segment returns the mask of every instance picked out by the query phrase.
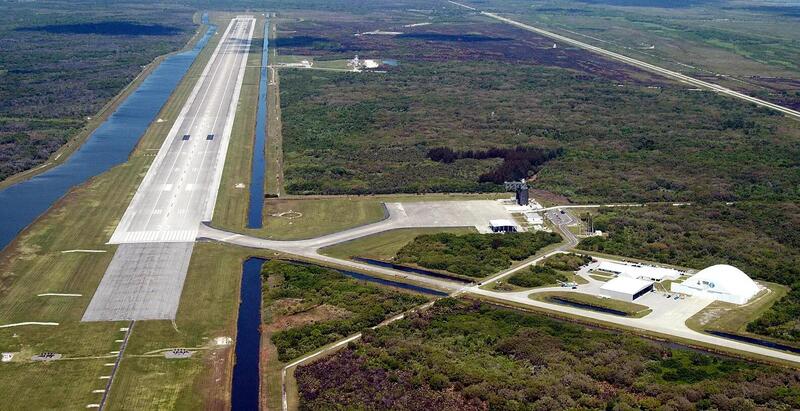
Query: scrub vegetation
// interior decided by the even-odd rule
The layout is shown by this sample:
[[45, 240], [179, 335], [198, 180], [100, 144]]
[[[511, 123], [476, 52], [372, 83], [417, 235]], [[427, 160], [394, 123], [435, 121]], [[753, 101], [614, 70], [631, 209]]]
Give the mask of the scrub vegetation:
[[452, 228], [442, 227], [434, 228], [413, 228], [397, 229], [374, 234], [324, 248], [320, 250], [322, 254], [344, 259], [350, 259], [354, 257], [360, 257], [386, 261], [393, 260], [401, 248], [421, 235], [439, 233], [443, 232], [457, 234], [475, 233], [474, 227], [456, 227]]
[[796, 203], [764, 203], [746, 202], [728, 205], [719, 203], [679, 207], [663, 206], [623, 209], [601, 209], [594, 217], [594, 227], [608, 233], [608, 237], [593, 237], [582, 240], [577, 248], [586, 250], [644, 259], [699, 269], [715, 264], [732, 264], [752, 277], [791, 286], [791, 291], [758, 319], [747, 326], [748, 331], [786, 340], [796, 343], [800, 341], [800, 235], [797, 229], [800, 225], [800, 206]]
[[440, 270], [475, 278], [481, 278], [510, 267], [513, 262], [527, 259], [546, 246], [560, 242], [561, 238], [557, 234], [542, 232], [520, 232], [501, 234], [484, 234], [472, 233], [460, 235], [451, 233], [442, 233], [419, 236], [398, 251], [394, 261], [402, 264], [409, 263], [431, 269]]
[[516, 0], [493, 0], [485, 3], [481, 7], [515, 15], [516, 19], [567, 35], [589, 43], [731, 88], [753, 94], [770, 101], [796, 108], [800, 107], [800, 52], [797, 46], [800, 34], [795, 28], [800, 21], [800, 12], [796, 4], [766, 3], [754, 1], [743, 1], [722, 3], [705, 0], [657, 1], [651, 0], [595, 0], [580, 2], [566, 2], [559, 0], [545, 0], [532, 5], [528, 2]]
[[667, 346], [627, 334], [592, 329], [533, 314], [525, 314], [481, 304], [445, 299], [436, 303], [433, 309], [420, 312], [389, 326], [366, 332], [361, 342], [352, 344], [345, 350], [297, 369], [296, 374], [302, 410], [359, 408], [408, 410], [431, 409], [481, 410], [486, 409], [519, 409], [542, 410], [576, 409], [790, 409], [799, 407], [800, 377], [796, 371], [759, 365]]
[[101, 3], [83, 2], [80, 13], [74, 11], [74, 2], [6, 2], [0, 5], [0, 180], [42, 164], [49, 156], [91, 124], [88, 117], [94, 116], [158, 56], [178, 50], [186, 44], [194, 32], [193, 9], [178, 5], [146, 6], [130, 4], [116, 4], [112, 9]]
[[[530, 171], [538, 171], [533, 187], [564, 195], [577, 202], [662, 201], [728, 201], [748, 199], [799, 200], [800, 173], [794, 160], [800, 157], [800, 130], [794, 121], [767, 110], [709, 92], [698, 91], [574, 48], [552, 48], [553, 42], [506, 25], [465, 18], [448, 23], [401, 29], [407, 34], [427, 34], [424, 39], [418, 36], [352, 36], [361, 29], [359, 23], [319, 20], [287, 24], [284, 43], [278, 43], [278, 53], [336, 58], [358, 54], [364, 57], [392, 57], [401, 62], [384, 73], [346, 73], [309, 70], [282, 70], [281, 92], [286, 190], [298, 194], [357, 194], [399, 192], [468, 192], [502, 190], [491, 175], [504, 161], [494, 157], [483, 159], [454, 156], [452, 163], [428, 159], [431, 150], [444, 147], [456, 153], [507, 150], [523, 145], [551, 151], [563, 148], [563, 154]], [[479, 40], [458, 37], [465, 34], [482, 35]]]
[[556, 285], [561, 282], [567, 282], [568, 280], [567, 276], [560, 272], [550, 267], [541, 265], [533, 265], [527, 269], [513, 275], [508, 279], [508, 283], [517, 286], [525, 288], [531, 288], [549, 285]]
[[427, 301], [425, 297], [388, 289], [350, 279], [339, 272], [328, 268], [290, 263], [275, 260], [266, 263], [262, 268], [263, 286], [263, 304], [265, 308], [264, 320], [271, 332], [271, 341], [276, 346], [279, 360], [285, 362], [364, 329], [378, 324], [390, 317]]
[[560, 253], [551, 256], [542, 261], [541, 265], [562, 271], [576, 272], [583, 266], [590, 263], [593, 259], [589, 256], [572, 253]]

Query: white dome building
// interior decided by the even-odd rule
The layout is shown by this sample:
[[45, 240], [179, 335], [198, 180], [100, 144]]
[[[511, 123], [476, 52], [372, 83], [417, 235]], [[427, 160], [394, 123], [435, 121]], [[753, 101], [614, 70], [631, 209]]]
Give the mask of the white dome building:
[[705, 268], [687, 279], [681, 283], [671, 283], [671, 290], [675, 292], [718, 300], [738, 304], [744, 304], [762, 289], [746, 274], [737, 268], [729, 265], [720, 264]]

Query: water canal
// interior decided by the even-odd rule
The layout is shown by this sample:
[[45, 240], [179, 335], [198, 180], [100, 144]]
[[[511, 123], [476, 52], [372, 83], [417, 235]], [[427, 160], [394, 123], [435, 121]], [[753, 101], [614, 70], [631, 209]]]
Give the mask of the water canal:
[[[167, 57], [158, 66], [139, 86], [87, 139], [78, 150], [63, 163], [29, 179], [0, 190], [0, 249], [5, 247], [23, 230], [72, 188], [126, 161], [141, 137], [157, 115], [199, 54], [216, 30], [216, 26], [211, 25], [193, 48]], [[207, 16], [203, 15], [203, 23], [208, 24]]]
[[257, 113], [257, 120], [252, 162], [251, 178], [249, 194], [248, 222], [247, 228], [262, 228], [262, 215], [264, 199], [265, 155], [265, 150], [267, 127], [267, 107], [268, 77], [267, 73], [268, 61], [268, 42], [269, 20], [265, 22], [263, 37], [262, 57], [259, 88], [259, 99]]
[[[259, 405], [260, 369], [261, 312], [262, 288], [261, 271], [263, 264], [268, 260], [254, 257], [246, 260], [243, 265], [235, 347], [235, 363], [233, 371], [232, 388], [232, 407], [233, 411], [244, 410], [257, 410]], [[436, 296], [447, 296], [444, 293], [422, 287], [368, 276], [350, 271], [334, 269], [344, 275], [357, 280], [398, 288]], [[289, 261], [295, 264], [310, 265], [314, 264], [297, 261]]]

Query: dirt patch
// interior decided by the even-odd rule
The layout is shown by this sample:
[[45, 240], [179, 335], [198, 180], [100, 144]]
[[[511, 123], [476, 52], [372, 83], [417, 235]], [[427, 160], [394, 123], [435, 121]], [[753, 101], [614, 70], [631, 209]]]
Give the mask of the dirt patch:
[[291, 315], [309, 310], [314, 304], [313, 302], [309, 302], [299, 298], [285, 298], [276, 301], [271, 304], [270, 309], [274, 316], [291, 316]]
[[329, 320], [345, 318], [351, 314], [349, 311], [338, 307], [326, 304], [322, 304], [306, 311], [292, 315], [276, 316], [272, 322], [264, 327], [267, 332], [273, 332], [286, 329], [299, 327], [305, 325]]
[[230, 404], [230, 381], [232, 377], [233, 362], [233, 351], [232, 347], [226, 347], [207, 351], [204, 360], [205, 365], [203, 375], [197, 382], [197, 388], [196, 392], [201, 392], [205, 398], [204, 402], [206, 410], [227, 410]]
[[710, 309], [699, 315], [698, 322], [702, 327], [717, 319], [721, 317], [727, 310], [721, 308], [719, 309]]

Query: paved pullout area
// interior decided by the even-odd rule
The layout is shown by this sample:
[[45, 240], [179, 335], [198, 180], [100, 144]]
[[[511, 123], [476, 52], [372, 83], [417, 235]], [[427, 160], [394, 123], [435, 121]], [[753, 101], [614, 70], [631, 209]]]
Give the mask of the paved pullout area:
[[176, 313], [194, 242], [201, 221], [210, 221], [217, 195], [256, 20], [250, 16], [239, 16], [231, 21], [211, 57], [111, 238], [110, 243], [120, 244], [81, 321], [104, 321], [159, 319], [173, 319]]

